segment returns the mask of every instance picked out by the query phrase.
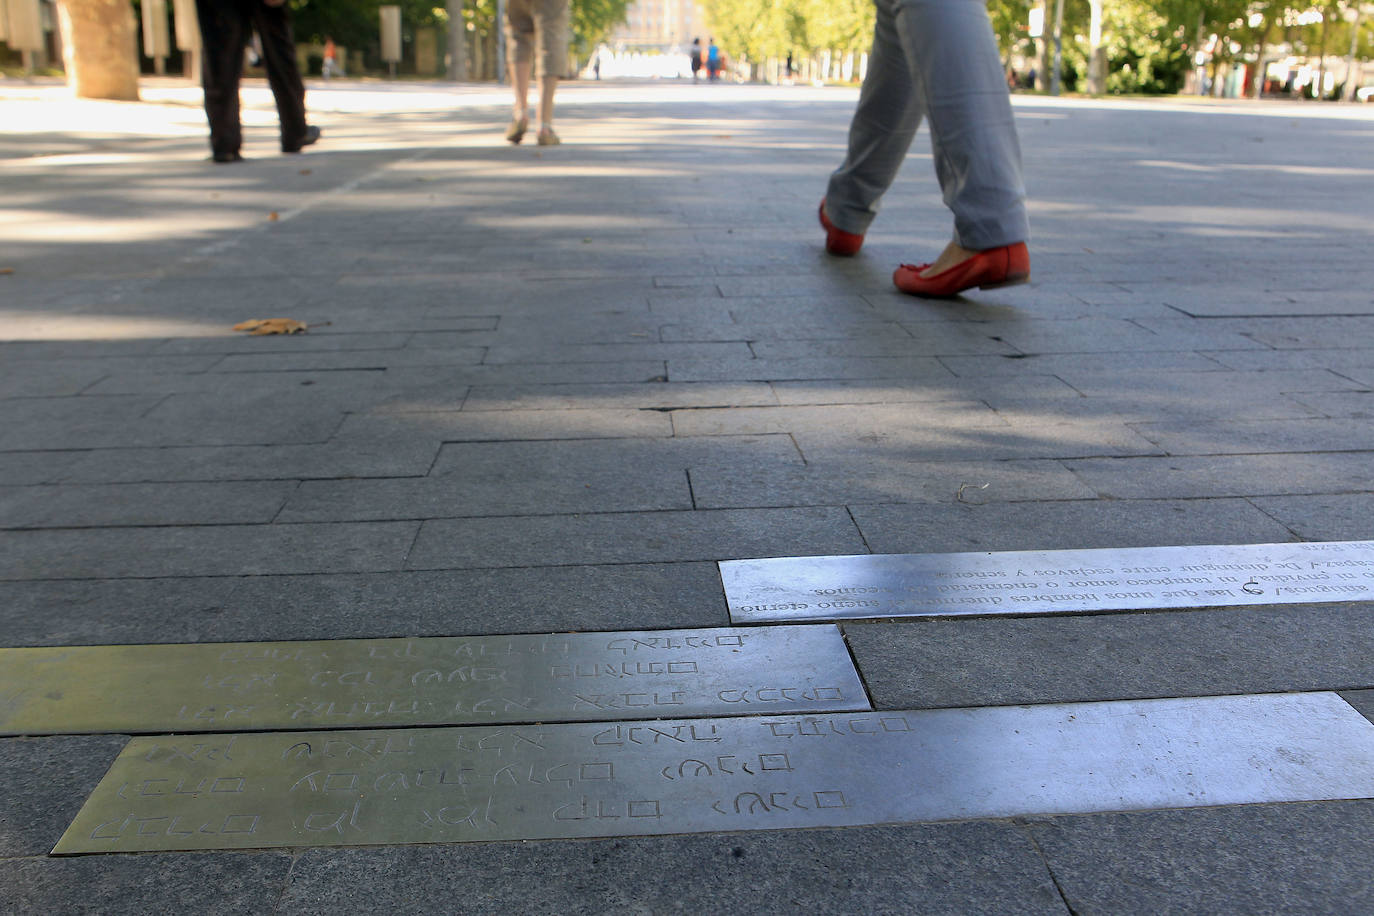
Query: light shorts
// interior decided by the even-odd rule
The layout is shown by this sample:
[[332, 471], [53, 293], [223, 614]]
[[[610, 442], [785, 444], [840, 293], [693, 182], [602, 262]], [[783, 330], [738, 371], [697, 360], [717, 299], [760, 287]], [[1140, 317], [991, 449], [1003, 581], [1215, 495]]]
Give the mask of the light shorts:
[[569, 10], [569, 0], [506, 0], [506, 19], [507, 55], [510, 66], [530, 60], [537, 41], [538, 51], [534, 77], [539, 78], [550, 75], [557, 77], [564, 77], [567, 63]]

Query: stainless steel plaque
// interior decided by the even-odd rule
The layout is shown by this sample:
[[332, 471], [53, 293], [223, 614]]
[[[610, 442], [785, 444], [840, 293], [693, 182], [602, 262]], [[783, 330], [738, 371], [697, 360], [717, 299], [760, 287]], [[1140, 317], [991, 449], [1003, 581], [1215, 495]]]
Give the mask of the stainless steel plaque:
[[825, 626], [588, 633], [550, 635], [0, 649], [0, 734], [199, 732], [628, 719], [861, 710], [870, 706], [837, 627]]
[[815, 827], [1374, 796], [1374, 726], [1332, 692], [900, 712], [616, 723], [141, 738], [130, 741], [54, 850], [55, 854], [477, 841]]
[[915, 616], [998, 615], [1305, 603], [1374, 599], [1374, 541], [981, 553], [801, 557], [728, 561], [719, 563], [732, 621], [745, 623]]

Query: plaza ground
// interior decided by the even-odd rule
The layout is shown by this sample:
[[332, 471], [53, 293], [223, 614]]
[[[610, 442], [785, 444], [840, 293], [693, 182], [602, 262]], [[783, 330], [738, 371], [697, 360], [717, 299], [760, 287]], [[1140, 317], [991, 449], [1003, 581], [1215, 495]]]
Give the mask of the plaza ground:
[[[828, 173], [841, 159], [854, 90], [664, 83], [571, 84], [559, 91], [560, 148], [506, 145], [507, 96], [500, 87], [344, 81], [310, 84], [307, 104], [325, 139], [300, 156], [279, 155], [270, 98], [261, 82], [245, 89], [246, 163], [212, 165], [196, 88], [173, 79], [147, 81], [144, 103], [73, 101], [57, 83], [0, 82], [0, 456], [0, 644], [8, 647], [436, 636], [730, 626], [716, 562], [753, 557], [1371, 540], [1374, 526], [1374, 105], [1016, 98], [1031, 201], [1033, 283], [941, 303], [902, 296], [889, 283], [896, 264], [932, 258], [950, 235], [923, 132], [858, 258], [827, 258], [814, 215]], [[50, 858], [52, 847], [128, 738], [97, 735], [0, 739], [0, 909], [19, 912], [298, 912], [1357, 913], [1374, 897], [1374, 802], [1365, 799], [822, 829], [578, 840]], [[1335, 603], [1169, 611], [848, 622], [841, 627], [875, 708], [905, 710], [1337, 690], [1368, 716], [1374, 705], [1374, 605]], [[232, 324], [274, 316], [306, 322], [305, 335], [245, 338]]]

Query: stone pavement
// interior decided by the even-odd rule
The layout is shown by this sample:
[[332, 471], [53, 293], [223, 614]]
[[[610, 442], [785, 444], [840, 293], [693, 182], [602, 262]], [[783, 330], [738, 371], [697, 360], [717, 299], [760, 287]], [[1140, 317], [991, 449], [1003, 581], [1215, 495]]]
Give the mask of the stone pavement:
[[[0, 645], [20, 646], [283, 640], [728, 626], [716, 560], [752, 557], [1349, 540], [1374, 538], [1374, 106], [1016, 99], [1032, 202], [1034, 283], [945, 303], [916, 301], [890, 289], [892, 267], [936, 252], [949, 231], [922, 138], [860, 256], [848, 262], [823, 255], [813, 210], [842, 149], [852, 90], [655, 84], [572, 84], [560, 92], [559, 149], [503, 144], [505, 93], [497, 88], [348, 82], [311, 87], [309, 103], [326, 139], [301, 157], [278, 156], [265, 89], [247, 89], [248, 163], [210, 165], [194, 88], [153, 80], [142, 104], [71, 102], [56, 85], [0, 82], [0, 269], [0, 429]], [[320, 912], [1357, 913], [1374, 896], [1374, 801], [1354, 800], [816, 830], [584, 840], [48, 858], [47, 854], [127, 738], [102, 735], [0, 739], [0, 911]], [[843, 631], [877, 708], [904, 709], [1333, 690], [1373, 714], [1374, 606], [1353, 602], [1259, 608], [844, 623]], [[228, 330], [241, 319], [281, 316], [309, 323], [305, 336], [253, 338]]]

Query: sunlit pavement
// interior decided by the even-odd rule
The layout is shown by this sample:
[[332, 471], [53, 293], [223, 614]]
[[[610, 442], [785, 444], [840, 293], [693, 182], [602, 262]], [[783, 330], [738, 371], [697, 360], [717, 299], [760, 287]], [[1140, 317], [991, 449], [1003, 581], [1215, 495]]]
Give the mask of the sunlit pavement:
[[[299, 156], [280, 155], [270, 95], [260, 81], [245, 88], [245, 163], [211, 164], [196, 87], [171, 79], [146, 81], [142, 103], [76, 101], [57, 82], [0, 81], [0, 461], [0, 632], [5, 646], [250, 641], [728, 626], [716, 560], [750, 557], [1357, 540], [1374, 538], [1374, 106], [1167, 100], [1015, 99], [1032, 203], [1032, 284], [937, 304], [893, 291], [893, 267], [934, 256], [949, 234], [923, 133], [858, 258], [838, 261], [821, 253], [814, 209], [843, 148], [853, 89], [582, 82], [560, 89], [557, 149], [502, 142], [510, 101], [500, 86], [311, 80], [307, 103], [325, 138]], [[125, 741], [122, 735], [0, 740], [0, 909], [24, 912], [168, 908], [210, 912], [942, 912], [953, 913], [1362, 912], [1374, 879], [1373, 802], [1356, 800], [836, 829], [587, 840], [51, 858], [47, 854]], [[847, 623], [842, 628], [875, 707], [894, 710], [1336, 690], [1368, 714], [1374, 679], [1374, 608], [1356, 602], [1169, 612]], [[233, 324], [273, 316], [306, 322], [306, 335], [245, 338]]]

